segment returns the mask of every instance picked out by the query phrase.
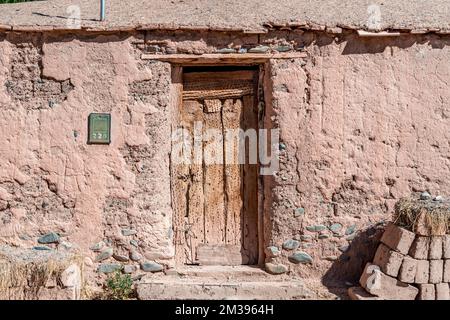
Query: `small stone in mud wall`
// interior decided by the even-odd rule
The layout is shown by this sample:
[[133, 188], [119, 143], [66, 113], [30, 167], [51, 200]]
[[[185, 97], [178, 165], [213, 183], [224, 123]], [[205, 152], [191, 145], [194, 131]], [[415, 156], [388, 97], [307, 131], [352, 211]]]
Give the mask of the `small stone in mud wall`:
[[119, 270], [123, 267], [121, 265], [116, 263], [112, 263], [112, 264], [107, 263], [105, 264], [100, 264], [98, 267], [97, 272], [100, 273], [111, 273]]
[[132, 229], [122, 229], [121, 232], [123, 236], [129, 236], [137, 234], [137, 231]]
[[38, 243], [42, 244], [57, 243], [59, 242], [60, 238], [60, 237], [57, 233], [51, 232], [42, 236], [38, 239]]
[[123, 271], [124, 273], [129, 274], [136, 272], [137, 270], [138, 269], [136, 265], [125, 265]]
[[118, 254], [113, 254], [113, 258], [118, 261], [121, 262], [128, 262], [129, 260], [129, 258], [127, 256]]
[[130, 259], [133, 261], [138, 261], [142, 259], [142, 255], [136, 251], [134, 251], [134, 250], [130, 252]]
[[279, 247], [274, 246], [270, 246], [266, 248], [266, 255], [271, 258], [274, 257], [279, 256], [281, 252], [280, 251], [278, 248]]
[[328, 228], [324, 225], [314, 225], [312, 226], [307, 226], [306, 229], [311, 232], [320, 232]]
[[312, 257], [308, 254], [304, 252], [297, 252], [288, 257], [288, 259], [289, 261], [296, 264], [301, 263], [303, 264], [312, 263], [313, 261]]
[[331, 236], [330, 235], [322, 232], [318, 235], [318, 239], [327, 239]]
[[34, 245], [33, 250], [43, 251], [47, 251], [52, 250], [50, 247], [44, 246], [35, 246]]
[[296, 217], [303, 216], [305, 212], [305, 209], [301, 207], [299, 208], [294, 209], [294, 217]]
[[163, 266], [155, 262], [144, 262], [140, 264], [142, 270], [146, 272], [156, 272], [163, 271]]
[[300, 238], [301, 240], [307, 242], [312, 241], [312, 236], [310, 235], [301, 235]]
[[356, 225], [352, 225], [348, 227], [347, 228], [345, 232], [345, 235], [349, 235], [353, 234], [356, 230]]
[[105, 260], [109, 258], [113, 255], [113, 248], [107, 248], [103, 250], [96, 256], [95, 262], [99, 262]]
[[100, 251], [105, 245], [106, 244], [102, 241], [101, 241], [97, 243], [96, 243], [90, 247], [90, 250], [95, 251]]
[[136, 247], [138, 247], [139, 244], [137, 240], [130, 240], [130, 244]]
[[342, 224], [339, 223], [335, 223], [333, 224], [328, 228], [334, 233], [338, 233], [342, 228], [343, 227]]
[[272, 274], [282, 274], [288, 271], [287, 267], [286, 266], [282, 264], [266, 263], [265, 266], [266, 271]]
[[249, 53], [266, 53], [270, 48], [268, 46], [264, 46], [260, 45], [260, 46], [255, 47], [248, 50]]
[[284, 250], [294, 250], [298, 248], [300, 244], [300, 242], [296, 240], [290, 239], [284, 242], [282, 246]]

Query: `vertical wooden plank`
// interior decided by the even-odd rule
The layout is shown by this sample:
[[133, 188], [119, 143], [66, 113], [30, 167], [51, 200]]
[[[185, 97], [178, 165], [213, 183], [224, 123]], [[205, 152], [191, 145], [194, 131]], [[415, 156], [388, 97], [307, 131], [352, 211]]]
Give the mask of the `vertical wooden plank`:
[[241, 224], [240, 217], [242, 213], [241, 175], [241, 166], [239, 163], [239, 132], [242, 113], [242, 101], [238, 98], [235, 103], [233, 99], [229, 99], [224, 102], [222, 113], [224, 130], [225, 174], [225, 196], [226, 200], [225, 217], [225, 225], [226, 229], [225, 240], [226, 244], [230, 244], [239, 245], [240, 251], [241, 239]]
[[[247, 142], [246, 147], [246, 153], [243, 177], [243, 213], [242, 221], [243, 237], [242, 250], [244, 254], [249, 260], [243, 263], [250, 264], [256, 264], [258, 257], [258, 205], [258, 192], [257, 188], [258, 184], [258, 164], [249, 164], [249, 147]], [[258, 121], [254, 97], [252, 96], [243, 96], [243, 121], [242, 126], [243, 130], [252, 129], [258, 130]]]
[[[173, 161], [176, 181], [175, 192], [177, 203], [177, 208], [176, 212], [177, 216], [177, 243], [178, 245], [176, 249], [178, 258], [179, 261], [183, 261], [183, 263], [192, 263], [193, 259], [191, 252], [190, 233], [189, 226], [187, 223], [189, 208], [188, 193], [191, 183], [190, 168], [190, 164], [182, 161], [182, 159], [190, 160], [192, 151], [187, 145], [183, 144], [182, 152], [179, 154], [172, 154], [172, 157], [180, 157], [178, 161]], [[190, 102], [184, 102], [180, 114], [180, 120], [178, 128], [192, 132], [192, 127], [193, 117], [190, 111]], [[181, 143], [180, 139], [177, 143]]]
[[[224, 210], [225, 206], [224, 187], [224, 172], [222, 163], [217, 163], [221, 158], [223, 163], [223, 142], [220, 138], [223, 128], [220, 110], [207, 107], [209, 104], [216, 105], [220, 103], [220, 99], [215, 101], [205, 101], [204, 116], [204, 139], [208, 139], [203, 144], [204, 166], [203, 164], [204, 174], [204, 197], [205, 233], [205, 244], [219, 244], [223, 243], [225, 236]], [[214, 131], [209, 131], [209, 129], [217, 129]], [[220, 136], [216, 135], [220, 132]]]
[[[172, 194], [173, 218], [174, 240], [175, 250], [175, 260], [177, 264], [182, 264], [186, 263], [186, 257], [185, 253], [186, 245], [184, 230], [184, 219], [187, 207], [185, 192], [188, 184], [182, 178], [185, 174], [185, 168], [175, 165], [173, 157], [176, 156], [172, 154], [171, 165], [171, 174], [172, 178], [171, 185]], [[175, 107], [172, 116], [172, 131], [178, 130], [182, 116], [182, 93], [183, 89], [182, 78], [182, 67], [172, 67], [172, 79], [170, 99], [171, 99], [171, 104]]]
[[[202, 130], [203, 122], [203, 104], [197, 101], [190, 101], [190, 106], [189, 111], [192, 117], [191, 122], [192, 147], [192, 162], [190, 168], [190, 184], [188, 192], [188, 225], [190, 230], [189, 239], [190, 247], [191, 251], [192, 263], [195, 263], [196, 255], [196, 249], [200, 243], [204, 243], [205, 239], [204, 224], [205, 226], [204, 203], [203, 176], [202, 149], [203, 147], [201, 137], [197, 137], [200, 140], [195, 141], [196, 137], [194, 135], [196, 128]], [[201, 130], [199, 133], [204, 134]]]

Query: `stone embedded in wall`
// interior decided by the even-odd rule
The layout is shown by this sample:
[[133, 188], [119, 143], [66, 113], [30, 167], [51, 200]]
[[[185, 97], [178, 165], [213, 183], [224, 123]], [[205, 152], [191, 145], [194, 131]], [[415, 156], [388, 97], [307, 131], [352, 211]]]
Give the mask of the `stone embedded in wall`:
[[129, 261], [129, 257], [124, 255], [119, 254], [115, 254], [115, 252], [112, 256], [114, 259], [120, 262], [127, 262]]
[[298, 248], [300, 246], [300, 242], [296, 240], [292, 239], [289, 239], [285, 241], [282, 246], [284, 250], [294, 250]]
[[131, 250], [130, 253], [130, 259], [133, 261], [140, 261], [142, 259], [142, 255], [135, 250]]
[[159, 272], [164, 270], [163, 266], [155, 262], [151, 262], [145, 261], [147, 262], [142, 262], [140, 265], [142, 270], [146, 272]]
[[355, 226], [357, 225], [352, 225], [348, 227], [347, 227], [345, 231], [345, 235], [350, 235], [354, 234], [354, 231], [355, 233], [357, 227]]
[[112, 273], [118, 271], [122, 269], [122, 265], [117, 263], [103, 263], [105, 264], [100, 264], [97, 269], [97, 272], [100, 273]]
[[126, 274], [130, 274], [136, 272], [138, 269], [139, 268], [135, 265], [125, 265], [123, 269], [123, 272]]
[[339, 233], [341, 230], [343, 226], [341, 226], [343, 225], [339, 223], [335, 223], [331, 225], [330, 225], [329, 229], [334, 233]]
[[90, 250], [95, 251], [100, 251], [105, 245], [106, 244], [102, 241], [96, 243], [91, 246], [90, 245]]
[[100, 262], [109, 258], [112, 257], [114, 251], [113, 248], [109, 247], [105, 249], [104, 249], [99, 253], [95, 259], [95, 262]]
[[311, 232], [320, 232], [325, 230], [328, 228], [324, 225], [321, 224], [317, 225], [307, 226], [306, 229], [307, 230]]
[[121, 232], [123, 236], [129, 236], [137, 234], [137, 231], [132, 229], [122, 229]]
[[296, 252], [288, 257], [288, 260], [293, 263], [296, 264], [302, 263], [303, 264], [308, 264], [313, 262], [313, 260], [311, 256], [305, 252]]
[[270, 258], [276, 257], [280, 255], [281, 253], [281, 251], [277, 248], [279, 247], [273, 246], [269, 246], [268, 248], [267, 246], [265, 252], [267, 257]]
[[38, 239], [38, 243], [43, 244], [58, 243], [60, 240], [60, 236], [56, 233], [53, 232], [46, 234], [42, 236]]
[[266, 271], [272, 274], [276, 275], [285, 273], [289, 270], [288, 269], [285, 265], [281, 264], [272, 263], [268, 262], [270, 263], [266, 263], [265, 266]]
[[294, 209], [294, 217], [299, 217], [304, 215], [305, 213], [305, 209], [301, 207], [299, 208]]

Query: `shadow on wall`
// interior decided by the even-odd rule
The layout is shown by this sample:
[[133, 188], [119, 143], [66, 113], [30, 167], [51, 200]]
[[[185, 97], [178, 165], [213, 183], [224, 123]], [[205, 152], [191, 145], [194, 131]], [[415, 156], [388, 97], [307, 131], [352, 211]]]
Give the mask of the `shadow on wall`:
[[417, 44], [425, 45], [426, 44], [434, 49], [442, 49], [447, 46], [450, 46], [450, 37], [442, 35], [441, 36], [429, 34], [421, 35], [413, 35], [409, 34], [391, 37], [358, 37], [356, 34], [348, 36], [346, 45], [342, 53], [344, 55], [373, 53], [383, 53], [387, 47], [405, 49], [413, 46]]
[[371, 262], [374, 256], [385, 227], [385, 223], [381, 222], [357, 233], [346, 252], [345, 252], [332, 264], [331, 268], [327, 271], [322, 279], [322, 284], [328, 288], [330, 292], [331, 292], [342, 298], [346, 298], [346, 294], [343, 294], [342, 287], [345, 286], [350, 286], [345, 282], [351, 283], [352, 286], [357, 284], [367, 262]]

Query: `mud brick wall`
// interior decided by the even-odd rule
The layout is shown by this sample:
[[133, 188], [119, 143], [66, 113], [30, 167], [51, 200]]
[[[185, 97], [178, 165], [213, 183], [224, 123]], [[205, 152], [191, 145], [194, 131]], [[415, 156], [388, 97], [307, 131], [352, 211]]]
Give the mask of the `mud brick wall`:
[[[170, 96], [171, 69], [169, 63], [140, 60], [141, 53], [182, 54], [222, 53], [232, 48], [248, 49], [260, 45], [259, 51], [305, 51], [307, 58], [271, 59], [265, 67], [266, 124], [280, 129], [280, 173], [265, 179], [265, 231], [266, 261], [273, 263], [275, 272], [291, 271], [310, 278], [325, 277], [326, 281], [357, 280], [366, 262], [371, 260], [381, 233], [380, 222], [389, 218], [396, 200], [413, 192], [427, 190], [433, 194], [449, 194], [449, 110], [450, 53], [448, 36], [414, 35], [383, 39], [358, 38], [352, 31], [333, 36], [322, 32], [299, 32], [275, 31], [260, 35], [212, 32], [148, 32], [98, 35], [43, 33], [0, 33], [0, 242], [28, 247], [36, 245], [36, 239], [47, 232], [58, 232], [64, 241], [78, 247], [93, 260], [106, 263], [104, 270], [115, 269], [114, 263], [149, 260], [170, 265], [174, 254], [170, 178], [170, 138], [174, 108]], [[90, 112], [112, 112], [112, 142], [110, 146], [87, 145], [87, 118]]]

